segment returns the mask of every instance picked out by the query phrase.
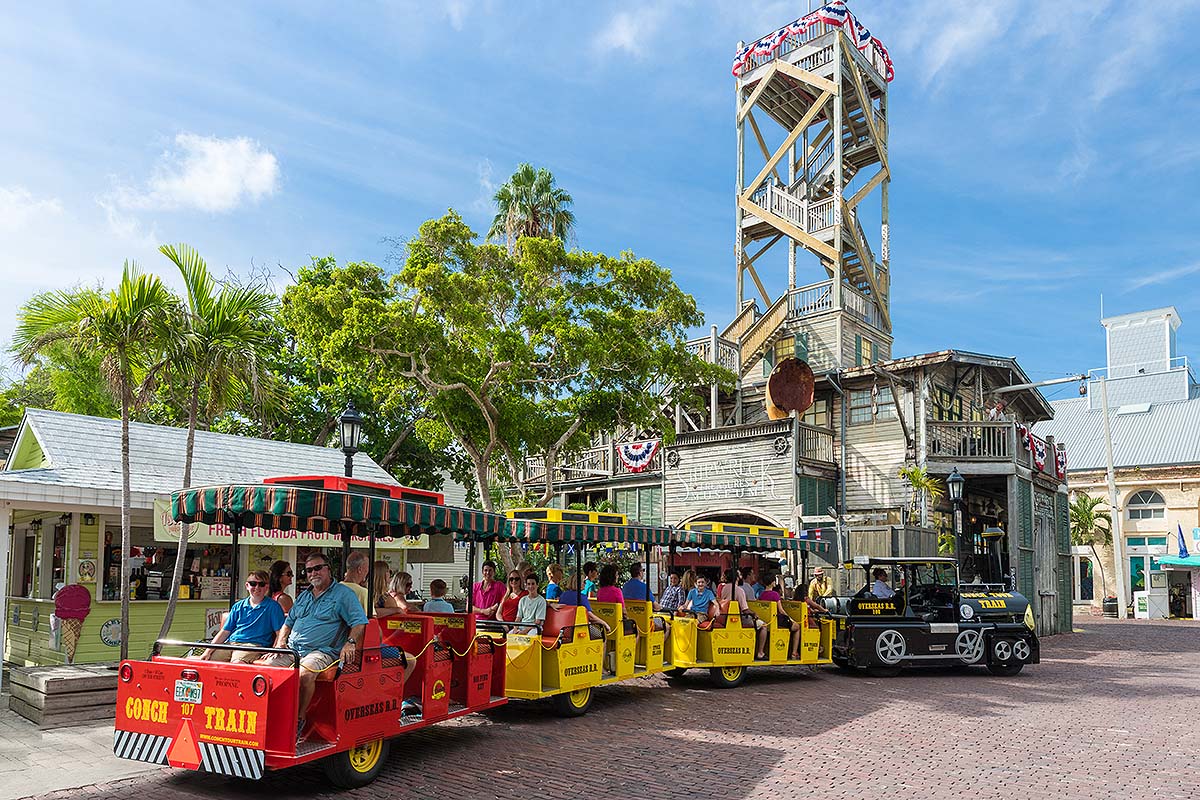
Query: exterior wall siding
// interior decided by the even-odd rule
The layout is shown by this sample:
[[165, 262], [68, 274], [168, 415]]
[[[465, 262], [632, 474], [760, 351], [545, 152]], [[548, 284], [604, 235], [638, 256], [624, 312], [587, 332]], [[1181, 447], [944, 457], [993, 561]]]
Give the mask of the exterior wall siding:
[[[794, 456], [790, 448], [791, 436], [789, 424], [787, 433], [777, 432], [751, 439], [677, 445], [670, 448], [666, 464], [666, 487], [665, 514], [667, 523], [674, 525], [708, 512], [726, 512], [732, 509], [742, 509], [764, 515], [778, 524], [786, 526], [795, 506], [795, 477]], [[784, 444], [776, 442], [781, 438], [787, 443], [784, 453]], [[775, 425], [782, 431], [783, 425]]]

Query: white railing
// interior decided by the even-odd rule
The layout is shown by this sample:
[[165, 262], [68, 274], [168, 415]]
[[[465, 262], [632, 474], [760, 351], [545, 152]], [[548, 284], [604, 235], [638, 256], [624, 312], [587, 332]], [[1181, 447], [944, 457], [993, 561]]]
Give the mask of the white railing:
[[687, 350], [708, 363], [714, 363], [736, 373], [739, 371], [739, 348], [737, 343], [721, 338], [717, 338], [717, 353], [714, 361], [711, 351], [711, 336], [688, 341], [686, 345]]
[[806, 232], [813, 233], [832, 227], [834, 223], [834, 198], [827, 199], [809, 204], [807, 211], [807, 218], [805, 228]]
[[878, 304], [850, 286], [843, 286], [843, 305], [851, 314], [864, 322], [882, 331], [884, 327]]
[[834, 309], [832, 296], [833, 290], [832, 279], [793, 290], [789, 293], [789, 318], [796, 318], [824, 312]]
[[1010, 422], [969, 422], [928, 420], [927, 425], [930, 457], [939, 460], [1009, 461], [1014, 460], [1015, 424]]
[[791, 222], [795, 225], [803, 228], [805, 224], [805, 202], [800, 199], [789, 194], [773, 184], [769, 184], [767, 196], [769, 205], [767, 207], [769, 211]]
[[[812, 26], [802, 33], [788, 36], [780, 46], [772, 54], [752, 56], [742, 69], [743, 78], [748, 77], [751, 72], [756, 69], [778, 59], [785, 58], [794, 51], [831, 31], [836, 29], [824, 23], [819, 23]], [[832, 44], [800, 59], [799, 63], [802, 68], [811, 70], [814, 66], [818, 66], [827, 62], [832, 59]], [[819, 56], [826, 51], [829, 51], [825, 60], [806, 66], [806, 62]]]
[[810, 180], [814, 183], [818, 183], [817, 178], [824, 170], [832, 160], [834, 148], [834, 138], [832, 135], [827, 138], [826, 142], [809, 157], [806, 170]]

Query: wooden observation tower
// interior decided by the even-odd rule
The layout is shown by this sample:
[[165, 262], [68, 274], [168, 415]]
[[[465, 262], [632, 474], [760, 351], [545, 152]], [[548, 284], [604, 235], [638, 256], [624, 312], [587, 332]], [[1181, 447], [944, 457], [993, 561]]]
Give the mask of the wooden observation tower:
[[[857, 366], [890, 358], [892, 344], [889, 293], [887, 89], [892, 67], [886, 48], [855, 20], [843, 3], [836, 1], [747, 46], [741, 42], [735, 63], [737, 140], [736, 259], [737, 306], [734, 319], [721, 338], [739, 342], [743, 373], [759, 361], [773, 362], [781, 345], [791, 339], [796, 353], [819, 371]], [[787, 260], [787, 289], [779, 293], [784, 247]], [[748, 297], [746, 276], [754, 287]]]

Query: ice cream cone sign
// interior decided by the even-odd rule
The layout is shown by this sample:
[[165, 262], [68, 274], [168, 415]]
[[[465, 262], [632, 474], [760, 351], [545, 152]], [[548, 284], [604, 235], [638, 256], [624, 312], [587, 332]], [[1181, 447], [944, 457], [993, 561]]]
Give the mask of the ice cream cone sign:
[[83, 623], [90, 611], [91, 594], [85, 586], [78, 584], [63, 586], [54, 596], [55, 609], [54, 614], [61, 621], [62, 637], [67, 664], [73, 663], [77, 645], [82, 631]]

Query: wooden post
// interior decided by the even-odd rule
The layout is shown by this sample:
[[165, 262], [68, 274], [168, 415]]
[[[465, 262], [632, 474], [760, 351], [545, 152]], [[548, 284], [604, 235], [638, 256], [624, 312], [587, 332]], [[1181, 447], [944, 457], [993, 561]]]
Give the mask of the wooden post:
[[835, 309], [843, 310], [843, 254], [842, 207], [844, 183], [843, 142], [843, 105], [842, 100], [843, 78], [842, 64], [844, 35], [839, 31], [835, 33], [833, 82], [839, 91], [830, 100], [833, 106], [832, 123], [834, 175], [833, 191], [835, 260], [833, 264], [833, 292], [832, 301]]
[[[716, 429], [720, 425], [719, 401], [719, 387], [717, 383], [710, 384], [710, 428]], [[717, 352], [718, 342], [718, 330], [716, 325], [712, 325], [710, 333], [710, 363], [716, 365], [719, 361]]]
[[[0, 504], [0, 656], [7, 642], [6, 637], [7, 633], [6, 628], [8, 615], [7, 602], [9, 591], [8, 581], [9, 577], [9, 560], [12, 535], [11, 529], [12, 511], [10, 503], [6, 501]], [[3, 667], [3, 659], [0, 657], [0, 671]]]
[[[745, 142], [745, 118], [740, 114], [743, 90], [735, 82], [736, 149], [737, 153], [736, 168], [736, 195], [740, 196], [744, 190]], [[736, 302], [734, 312], [735, 317], [741, 310], [744, 299], [744, 276], [742, 222], [744, 212], [740, 205], [735, 204], [735, 238]], [[738, 41], [738, 50], [744, 49], [744, 42]], [[679, 429], [679, 423], [677, 423], [677, 433]]]

